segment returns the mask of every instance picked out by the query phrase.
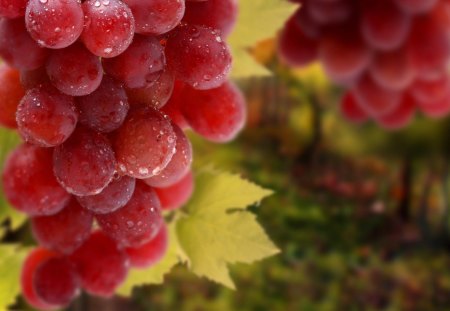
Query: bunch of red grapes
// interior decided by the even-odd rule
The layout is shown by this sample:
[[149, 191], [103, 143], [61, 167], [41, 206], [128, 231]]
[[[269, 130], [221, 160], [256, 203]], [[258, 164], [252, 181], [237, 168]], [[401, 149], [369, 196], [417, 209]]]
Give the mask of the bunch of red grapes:
[[[16, 129], [25, 142], [10, 154], [5, 163], [2, 178], [4, 193], [14, 208], [30, 216], [33, 235], [40, 245], [26, 258], [21, 279], [23, 294], [28, 303], [39, 309], [47, 310], [68, 306], [81, 289], [91, 294], [108, 297], [125, 281], [129, 267], [146, 268], [158, 262], [166, 252], [169, 237], [161, 210], [179, 209], [189, 198], [194, 187], [191, 170], [192, 146], [183, 129], [189, 128], [212, 142], [225, 142], [233, 139], [243, 126], [246, 114], [244, 98], [235, 86], [227, 81], [232, 59], [225, 39], [232, 29], [237, 15], [237, 0], [85, 0], [0, 0], [0, 56], [5, 62], [0, 69], [0, 125]], [[93, 230], [94, 221], [99, 229]]]
[[450, 113], [450, 81], [448, 71], [448, 66], [450, 55], [450, 2], [446, 0], [290, 0], [302, 5], [285, 25], [279, 40], [279, 51], [283, 60], [290, 65], [303, 67], [317, 60], [321, 62], [328, 76], [335, 82], [344, 86], [347, 90], [340, 103], [342, 113], [347, 119], [356, 123], [361, 123], [371, 118], [383, 128], [392, 129], [402, 128], [412, 120], [417, 109], [430, 118], [442, 117]]

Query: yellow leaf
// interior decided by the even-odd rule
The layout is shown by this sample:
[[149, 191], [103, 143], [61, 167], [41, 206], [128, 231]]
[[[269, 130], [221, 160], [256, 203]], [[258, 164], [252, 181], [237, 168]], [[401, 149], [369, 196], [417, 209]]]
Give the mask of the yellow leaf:
[[231, 288], [235, 288], [229, 274], [227, 265], [237, 263], [250, 263], [278, 253], [276, 246], [272, 243], [256, 220], [256, 216], [245, 210], [247, 206], [261, 200], [273, 192], [261, 188], [235, 175], [224, 173], [203, 172], [199, 175], [196, 181], [196, 194], [190, 202], [188, 208], [189, 214], [179, 220], [177, 224], [177, 232], [179, 243], [188, 259], [188, 263], [192, 271], [199, 276], [203, 276]]
[[249, 181], [242, 179], [240, 176], [226, 172], [215, 172], [211, 170], [205, 170], [196, 176], [196, 190], [189, 202], [186, 208], [191, 214], [215, 211], [221, 212], [225, 212], [230, 209], [235, 208], [239, 208], [243, 209], [250, 205], [257, 203], [266, 197], [271, 195], [273, 191], [261, 187]]
[[20, 248], [16, 245], [11, 245], [5, 244], [0, 246], [0, 310], [7, 310], [7, 307], [15, 302], [17, 297], [20, 293], [20, 273], [23, 261], [28, 251], [25, 249]]
[[261, 65], [248, 53], [247, 48], [252, 47], [261, 40], [274, 37], [285, 22], [298, 6], [295, 5], [285, 0], [239, 0], [239, 13], [236, 27], [228, 40], [232, 50], [234, 62], [233, 71], [231, 75], [234, 78], [245, 78], [257, 76], [267, 76], [271, 74], [265, 67]]

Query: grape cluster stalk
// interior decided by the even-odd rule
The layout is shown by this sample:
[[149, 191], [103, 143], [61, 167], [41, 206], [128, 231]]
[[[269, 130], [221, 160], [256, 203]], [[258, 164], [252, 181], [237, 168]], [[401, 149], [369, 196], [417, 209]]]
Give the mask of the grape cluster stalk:
[[278, 46], [279, 53], [283, 61], [291, 66], [304, 67], [316, 61], [320, 62], [329, 78], [346, 89], [340, 103], [341, 112], [349, 121], [359, 124], [371, 119], [385, 129], [398, 129], [407, 126], [414, 117], [417, 111], [430, 118], [440, 118], [450, 114], [450, 79], [448, 71], [450, 56], [450, 2], [446, 0], [289, 0], [302, 5], [287, 22], [281, 33]]
[[129, 268], [149, 268], [163, 258], [168, 246], [168, 230], [162, 212], [177, 209], [187, 202], [193, 191], [194, 185], [191, 167], [193, 151], [185, 130], [189, 128], [208, 140], [219, 143], [231, 141], [243, 127], [246, 116], [245, 100], [237, 87], [228, 80], [232, 59], [226, 40], [235, 23], [238, 9], [237, 0], [0, 0], [0, 57], [4, 61], [0, 66], [0, 125], [17, 131], [24, 140], [7, 158], [2, 174], [3, 191], [12, 207], [29, 216], [33, 235], [39, 245], [30, 253], [23, 266], [21, 281], [23, 296], [30, 305], [40, 310], [52, 310], [68, 306], [82, 289], [92, 295], [110, 297], [126, 279]]

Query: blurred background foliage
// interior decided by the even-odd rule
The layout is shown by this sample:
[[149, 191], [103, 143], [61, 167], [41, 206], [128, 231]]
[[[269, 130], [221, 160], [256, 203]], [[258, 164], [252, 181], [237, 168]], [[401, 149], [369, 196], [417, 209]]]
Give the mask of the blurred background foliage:
[[[342, 118], [337, 105], [342, 92], [327, 81], [318, 64], [301, 71], [290, 71], [276, 60], [273, 40], [261, 42], [252, 52], [255, 57], [275, 73], [273, 77], [251, 79], [239, 82], [249, 103], [248, 126], [235, 142], [225, 145], [213, 145], [193, 135], [196, 167], [212, 165], [238, 173], [263, 186], [274, 190], [276, 194], [253, 208], [263, 226], [281, 250], [281, 254], [252, 266], [242, 265], [232, 268], [238, 291], [233, 291], [194, 276], [182, 267], [175, 268], [163, 286], [146, 286], [135, 290], [131, 300], [118, 298], [110, 302], [82, 296], [70, 310], [122, 310], [133, 311], [154, 310], [207, 311], [238, 310], [249, 311], [302, 310], [307, 311], [352, 310], [450, 310], [449, 162], [449, 120], [431, 120], [418, 117], [407, 129], [389, 133], [370, 123], [359, 126], [352, 125]], [[27, 227], [6, 236], [7, 240], [31, 241]], [[25, 310], [23, 303], [19, 302], [17, 309]]]
[[237, 266], [232, 271], [238, 290], [234, 292], [188, 274], [183, 268], [173, 271], [164, 286], [148, 286], [135, 291], [132, 305], [137, 310], [306, 310], [419, 310], [450, 310], [449, 202], [448, 165], [450, 120], [432, 120], [418, 117], [412, 125], [401, 131], [387, 132], [370, 123], [359, 126], [352, 125], [342, 118], [337, 105], [342, 91], [328, 83], [318, 64], [301, 71], [290, 71], [276, 60], [273, 40], [261, 42], [252, 53], [276, 73], [273, 77], [247, 80], [241, 83], [249, 103], [248, 126], [236, 141], [224, 146], [214, 145], [192, 136], [195, 146], [197, 166], [213, 165], [239, 173], [259, 184], [275, 190], [276, 194], [254, 209], [261, 223], [282, 251], [281, 255], [251, 266]]

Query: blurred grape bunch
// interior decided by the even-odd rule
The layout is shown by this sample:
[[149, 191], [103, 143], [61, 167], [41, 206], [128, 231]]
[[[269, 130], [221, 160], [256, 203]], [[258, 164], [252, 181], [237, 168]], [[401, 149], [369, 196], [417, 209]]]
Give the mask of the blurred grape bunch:
[[450, 27], [449, 2], [444, 0], [423, 0], [414, 2], [398, 0], [364, 1], [342, 0], [331, 1], [315, 0], [291, 0], [302, 5], [286, 23], [279, 37], [278, 50], [282, 61], [293, 67], [305, 67], [316, 61], [320, 62], [329, 78], [347, 90], [340, 102], [340, 111], [351, 122], [359, 124], [372, 119], [383, 128], [392, 130], [404, 127], [413, 119], [417, 110], [426, 116], [432, 118], [442, 118], [450, 112], [450, 80], [447, 68], [450, 55]]

